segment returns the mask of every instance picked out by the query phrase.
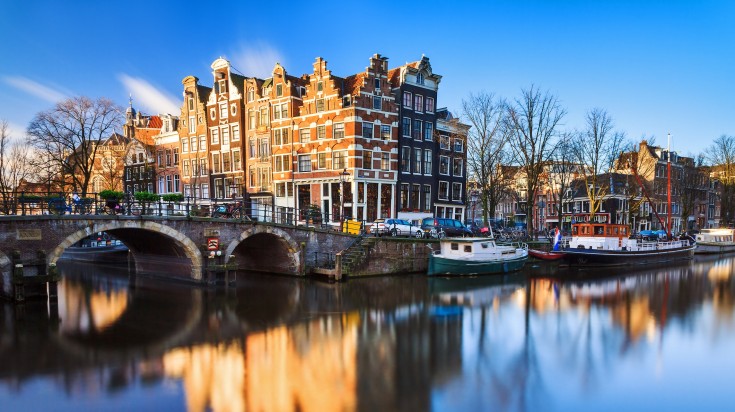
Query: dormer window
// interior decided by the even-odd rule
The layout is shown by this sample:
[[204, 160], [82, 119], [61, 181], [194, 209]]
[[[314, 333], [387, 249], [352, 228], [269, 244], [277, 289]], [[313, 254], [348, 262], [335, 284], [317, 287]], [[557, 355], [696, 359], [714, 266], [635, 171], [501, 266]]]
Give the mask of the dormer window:
[[380, 90], [380, 79], [376, 78], [377, 79], [374, 79], [375, 90], [377, 91]]
[[323, 91], [323, 82], [319, 81], [318, 83], [317, 81], [317, 91], [319, 92]]
[[226, 80], [219, 80], [218, 85], [219, 83], [219, 93], [225, 93], [226, 91]]
[[276, 95], [277, 97], [281, 97], [283, 93], [283, 89], [282, 84], [278, 84], [277, 86], [276, 84]]
[[344, 96], [343, 97], [343, 107], [349, 107], [351, 104], [351, 97], [350, 95], [346, 95]]
[[420, 85], [423, 85], [424, 83], [424, 76], [422, 73], [418, 73], [416, 76], [416, 83]]
[[249, 103], [250, 102], [254, 101], [254, 88], [250, 87], [252, 88], [249, 88], [247, 98]]

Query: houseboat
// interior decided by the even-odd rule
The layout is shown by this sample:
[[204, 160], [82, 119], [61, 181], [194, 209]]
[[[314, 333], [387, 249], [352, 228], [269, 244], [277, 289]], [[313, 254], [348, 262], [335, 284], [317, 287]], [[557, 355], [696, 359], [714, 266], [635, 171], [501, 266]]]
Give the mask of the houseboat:
[[659, 263], [692, 258], [697, 244], [687, 239], [677, 240], [647, 240], [629, 237], [630, 233], [627, 225], [595, 223], [572, 224], [572, 238], [564, 251], [564, 260], [571, 265], [631, 265]]
[[90, 236], [67, 248], [59, 259], [78, 262], [99, 263], [108, 263], [112, 264], [127, 263], [129, 250], [121, 241], [113, 238], [105, 233]]
[[522, 243], [507, 245], [497, 245], [494, 240], [487, 238], [446, 238], [440, 240], [439, 249], [429, 256], [428, 276], [447, 275], [469, 275], [498, 274], [512, 272], [521, 269], [528, 259], [528, 246]]
[[735, 242], [733, 238], [735, 230], [730, 228], [713, 228], [711, 229], [702, 229], [695, 237], [697, 248], [695, 253], [700, 254], [719, 254], [733, 252], [735, 251]]

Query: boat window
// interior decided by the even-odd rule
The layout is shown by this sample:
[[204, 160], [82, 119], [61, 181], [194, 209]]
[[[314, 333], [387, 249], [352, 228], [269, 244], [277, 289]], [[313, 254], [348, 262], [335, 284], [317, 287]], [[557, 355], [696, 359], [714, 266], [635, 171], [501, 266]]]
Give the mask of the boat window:
[[621, 229], [621, 233], [622, 235], [626, 235], [627, 233], [627, 227], [622, 227]]
[[604, 233], [604, 228], [601, 226], [596, 226], [594, 227], [595, 233], [595, 235], [603, 235]]
[[483, 242], [482, 241], [481, 246], [483, 249], [487, 249], [489, 247], [489, 243], [487, 242]]
[[572, 234], [574, 235], [578, 235], [578, 228], [577, 226], [573, 226], [572, 230]]
[[465, 245], [464, 248], [464, 252], [469, 253], [473, 252], [472, 251], [472, 246], [470, 245]]
[[617, 235], [619, 231], [618, 228], [619, 227], [615, 227], [613, 228], [612, 228], [614, 236], [615, 235]]
[[458, 249], [458, 244], [456, 243], [452, 243], [450, 244], [451, 250], [458, 250], [459, 248]]

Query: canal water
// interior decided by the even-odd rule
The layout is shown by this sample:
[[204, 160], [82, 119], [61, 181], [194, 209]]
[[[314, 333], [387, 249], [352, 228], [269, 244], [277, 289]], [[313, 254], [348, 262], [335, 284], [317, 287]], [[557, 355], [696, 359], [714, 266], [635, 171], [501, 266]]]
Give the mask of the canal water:
[[481, 411], [651, 411], [732, 410], [735, 400], [731, 377], [735, 367], [735, 260], [731, 257], [712, 257], [659, 268], [603, 270], [569, 270], [547, 265], [530, 265], [520, 274], [505, 277], [433, 278], [417, 275], [352, 279], [344, 283], [240, 273], [234, 287], [205, 289], [128, 276], [125, 271], [101, 266], [63, 265], [57, 305], [31, 301], [22, 306], [0, 303], [0, 411]]

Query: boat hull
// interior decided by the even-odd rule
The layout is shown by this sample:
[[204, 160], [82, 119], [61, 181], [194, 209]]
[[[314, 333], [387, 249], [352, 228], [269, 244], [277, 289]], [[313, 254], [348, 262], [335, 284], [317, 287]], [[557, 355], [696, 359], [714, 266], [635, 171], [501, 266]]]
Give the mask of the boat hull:
[[684, 247], [665, 249], [638, 251], [612, 250], [580, 249], [564, 249], [564, 261], [572, 265], [594, 265], [615, 266], [653, 264], [678, 260], [683, 259], [689, 259], [693, 258], [696, 245], [689, 245]]
[[65, 260], [78, 262], [101, 263], [127, 263], [129, 249], [123, 245], [113, 245], [115, 246], [91, 247], [68, 247], [61, 256], [60, 259]]
[[542, 251], [533, 249], [529, 249], [529, 255], [534, 258], [541, 260], [549, 261], [553, 261], [558, 260], [563, 258], [565, 254], [564, 252], [554, 252]]
[[471, 275], [499, 274], [512, 272], [520, 270], [524, 265], [528, 259], [527, 255], [513, 259], [485, 261], [478, 261], [451, 259], [445, 258], [440, 255], [429, 255], [428, 276], [457, 275], [462, 276]]
[[695, 251], [696, 254], [721, 254], [735, 252], [735, 243], [729, 242], [707, 242], [699, 241], [697, 243], [697, 247]]

